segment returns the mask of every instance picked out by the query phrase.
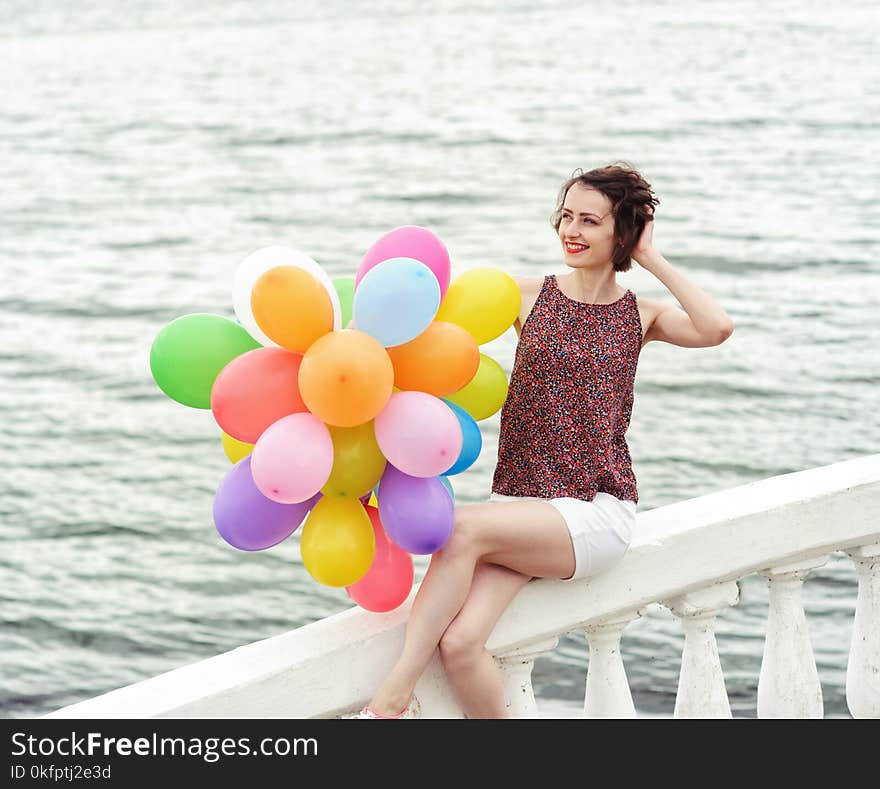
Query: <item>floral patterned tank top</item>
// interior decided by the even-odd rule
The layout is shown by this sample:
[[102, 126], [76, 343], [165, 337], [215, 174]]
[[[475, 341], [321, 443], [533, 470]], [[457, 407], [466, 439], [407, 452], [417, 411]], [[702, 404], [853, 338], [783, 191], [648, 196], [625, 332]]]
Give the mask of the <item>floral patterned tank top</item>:
[[507, 398], [501, 413], [498, 458], [491, 491], [502, 495], [547, 498], [569, 497], [591, 501], [597, 492], [606, 492], [620, 499], [638, 501], [637, 488], [625, 435], [631, 418], [635, 374], [642, 343], [642, 327], [635, 294], [630, 289], [618, 300], [609, 304], [581, 303], [569, 298], [558, 287], [555, 275], [545, 277], [540, 293], [520, 332]]

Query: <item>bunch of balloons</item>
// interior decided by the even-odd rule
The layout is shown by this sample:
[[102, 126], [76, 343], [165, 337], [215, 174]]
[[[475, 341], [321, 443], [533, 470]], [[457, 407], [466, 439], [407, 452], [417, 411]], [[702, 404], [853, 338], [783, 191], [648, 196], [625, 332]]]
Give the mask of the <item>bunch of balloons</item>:
[[345, 588], [355, 603], [370, 611], [390, 611], [407, 599], [414, 578], [412, 554], [431, 554], [445, 546], [454, 528], [454, 492], [447, 478], [467, 470], [478, 458], [483, 443], [477, 422], [496, 414], [506, 399], [508, 382], [502, 366], [478, 349], [510, 328], [520, 309], [520, 292], [514, 280], [501, 270], [487, 267], [468, 271], [452, 280], [447, 248], [431, 230], [407, 225], [384, 234], [369, 248], [354, 276], [331, 280], [315, 260], [296, 250], [278, 245], [257, 250], [240, 263], [234, 276], [233, 301], [237, 321], [213, 314], [191, 314], [176, 319], [158, 333], [150, 352], [151, 373], [161, 390], [187, 407], [210, 409], [222, 432], [223, 449], [234, 465], [218, 486], [213, 509], [215, 526], [226, 543], [253, 552], [275, 546], [303, 525], [300, 542], [303, 565], [319, 583]]

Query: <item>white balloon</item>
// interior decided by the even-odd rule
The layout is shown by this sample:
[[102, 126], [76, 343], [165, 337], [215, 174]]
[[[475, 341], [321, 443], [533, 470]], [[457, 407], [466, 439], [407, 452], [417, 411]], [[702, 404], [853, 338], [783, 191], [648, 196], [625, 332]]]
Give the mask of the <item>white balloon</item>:
[[238, 266], [235, 273], [233, 285], [233, 304], [235, 315], [249, 334], [256, 340], [265, 346], [278, 346], [259, 327], [253, 315], [251, 305], [251, 296], [253, 288], [257, 281], [266, 271], [279, 266], [292, 266], [303, 270], [317, 278], [327, 292], [332, 304], [334, 317], [334, 331], [341, 328], [342, 316], [339, 298], [331, 279], [316, 261], [301, 251], [286, 246], [276, 245], [258, 249], [247, 256]]

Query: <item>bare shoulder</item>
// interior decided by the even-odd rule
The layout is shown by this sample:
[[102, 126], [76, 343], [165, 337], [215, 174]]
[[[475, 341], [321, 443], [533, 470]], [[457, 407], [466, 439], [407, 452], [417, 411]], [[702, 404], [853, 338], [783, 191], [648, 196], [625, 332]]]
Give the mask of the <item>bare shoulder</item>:
[[528, 276], [526, 277], [516, 276], [513, 277], [519, 288], [521, 295], [521, 302], [520, 311], [514, 325], [515, 330], [518, 336], [522, 326], [531, 311], [543, 285], [544, 280], [544, 276]]
[[664, 308], [665, 304], [662, 302], [654, 299], [650, 299], [637, 295], [637, 303], [640, 309], [641, 310], [648, 314], [654, 315]]
[[515, 276], [513, 277], [524, 297], [527, 293], [538, 293], [542, 286], [544, 278], [540, 276], [529, 276], [525, 277], [521, 276]]

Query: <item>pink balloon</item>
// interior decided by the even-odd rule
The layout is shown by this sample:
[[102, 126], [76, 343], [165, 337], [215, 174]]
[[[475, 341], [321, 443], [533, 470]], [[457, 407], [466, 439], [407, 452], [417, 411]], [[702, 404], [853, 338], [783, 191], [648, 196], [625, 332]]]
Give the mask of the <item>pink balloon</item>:
[[440, 288], [441, 302], [448, 288], [451, 275], [451, 266], [448, 252], [442, 241], [433, 232], [418, 226], [401, 226], [383, 235], [369, 248], [358, 268], [355, 283], [356, 288], [367, 272], [384, 260], [403, 257], [418, 260], [427, 266], [437, 278]]
[[255, 444], [252, 454], [251, 472], [256, 486], [264, 496], [274, 501], [287, 504], [303, 502], [317, 494], [329, 478], [333, 463], [333, 445], [329, 431], [323, 423], [310, 413], [295, 413], [279, 419], [266, 429]]
[[375, 418], [374, 427], [377, 441], [382, 452], [391, 464], [408, 475], [422, 478], [438, 476], [450, 468], [456, 461], [461, 451], [463, 440], [462, 430], [458, 419], [451, 409], [437, 397], [420, 391], [402, 391], [392, 395], [387, 405]]
[[373, 526], [376, 544], [374, 559], [367, 574], [358, 581], [346, 588], [349, 597], [362, 608], [374, 612], [385, 612], [395, 609], [405, 601], [411, 590], [414, 578], [414, 569], [412, 556], [389, 539], [382, 525], [378, 509], [370, 506], [365, 507]]

